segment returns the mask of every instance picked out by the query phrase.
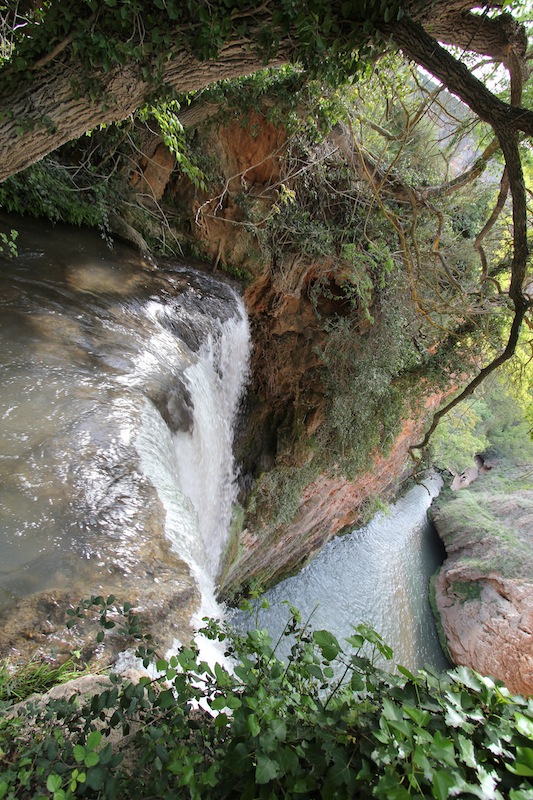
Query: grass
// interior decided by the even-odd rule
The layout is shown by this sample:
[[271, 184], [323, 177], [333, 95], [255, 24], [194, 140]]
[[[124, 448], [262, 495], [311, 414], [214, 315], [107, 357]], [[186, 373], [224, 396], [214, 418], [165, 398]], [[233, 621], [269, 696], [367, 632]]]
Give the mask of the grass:
[[8, 705], [22, 701], [35, 693], [44, 693], [54, 686], [64, 683], [85, 673], [86, 670], [78, 666], [73, 657], [61, 664], [53, 663], [42, 660], [36, 660], [20, 665], [15, 665], [8, 659], [0, 660], [0, 702]]
[[467, 551], [461, 560], [483, 573], [497, 572], [507, 578], [533, 578], [533, 487], [531, 481], [522, 479], [520, 472], [510, 464], [500, 464], [495, 472], [484, 476], [467, 488], [455, 493], [444, 491], [436, 502], [435, 517], [438, 529], [449, 554], [462, 550]]

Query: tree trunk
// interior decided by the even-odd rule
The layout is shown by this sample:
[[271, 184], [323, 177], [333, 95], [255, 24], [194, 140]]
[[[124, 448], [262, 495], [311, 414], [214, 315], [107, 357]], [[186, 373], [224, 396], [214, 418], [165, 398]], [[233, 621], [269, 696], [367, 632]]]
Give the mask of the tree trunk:
[[[132, 63], [87, 75], [83, 64], [71, 55], [71, 41], [68, 34], [64, 40], [36, 63], [31, 71], [21, 76], [21, 83], [17, 88], [0, 90], [0, 182], [40, 159], [51, 151], [97, 126], [122, 120], [150, 98], [154, 86], [143, 78], [139, 64]], [[390, 36], [406, 55], [427, 69], [483, 119], [493, 125], [499, 133], [521, 131], [533, 136], [533, 112], [505, 104], [497, 98], [458, 61], [432, 38], [420, 24], [405, 15], [401, 20], [382, 27], [382, 32]], [[182, 93], [196, 91], [217, 80], [249, 74], [263, 67], [282, 64], [298, 51], [298, 33], [281, 41], [276, 56], [266, 65], [256, 45], [260, 32], [259, 27], [245, 39], [235, 39], [222, 47], [216, 60], [198, 62], [177, 40], [165, 63], [162, 81]], [[447, 42], [471, 44], [474, 50], [488, 53], [494, 58], [516, 64], [524, 60], [523, 30], [506, 14], [492, 21], [467, 13], [473, 2], [438, 0], [432, 4], [426, 20], [420, 3], [413, 3], [418, 19], [430, 26], [432, 34]], [[259, 15], [268, 14], [268, 6], [256, 10]], [[0, 74], [10, 74], [7, 65]], [[92, 85], [93, 98], [86, 85]], [[475, 37], [472, 28], [477, 25]]]
[[483, 83], [472, 74], [466, 65], [456, 59], [418, 24], [408, 17], [404, 18], [385, 30], [408, 58], [423, 67], [441, 82], [450, 92], [458, 97], [482, 120], [492, 125], [498, 135], [521, 131], [533, 137], [533, 112], [523, 108], [510, 105], [502, 101], [489, 91]]

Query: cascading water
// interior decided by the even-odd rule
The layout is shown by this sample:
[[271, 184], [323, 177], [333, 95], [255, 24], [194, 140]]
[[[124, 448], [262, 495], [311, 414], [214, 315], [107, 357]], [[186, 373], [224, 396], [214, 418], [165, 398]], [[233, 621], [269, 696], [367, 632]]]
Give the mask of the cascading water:
[[[172, 431], [152, 405], [145, 403], [142, 413], [142, 424], [137, 441], [143, 469], [158, 491], [166, 510], [166, 531], [175, 548], [189, 565], [201, 590], [202, 602], [197, 619], [207, 615], [217, 615], [214, 583], [227, 536], [236, 492], [232, 448], [234, 419], [247, 375], [249, 348], [249, 332], [246, 315], [241, 301], [235, 295], [236, 315], [214, 326], [193, 359], [189, 350], [185, 355], [182, 380], [186, 395], [186, 423], [181, 430]], [[154, 303], [150, 309], [157, 320], [165, 315], [171, 324], [176, 317], [169, 317], [167, 310]], [[164, 347], [165, 333], [161, 334], [154, 339], [155, 350]], [[173, 337], [166, 347], [177, 347]], [[174, 314], [179, 315], [179, 309], [174, 309]]]
[[118, 244], [112, 254], [95, 233], [17, 222], [11, 225], [19, 230], [19, 258], [4, 263], [0, 276], [0, 365], [2, 430], [0, 434], [0, 609], [6, 624], [0, 628], [0, 648], [8, 644], [7, 621], [16, 616], [18, 627], [51, 632], [49, 596], [59, 608], [91, 594], [113, 593], [137, 604], [170, 640], [187, 636], [190, 614], [216, 614], [214, 583], [229, 524], [235, 493], [232, 442], [233, 423], [247, 374], [249, 334], [243, 303], [230, 286], [185, 265], [163, 262], [155, 269]]

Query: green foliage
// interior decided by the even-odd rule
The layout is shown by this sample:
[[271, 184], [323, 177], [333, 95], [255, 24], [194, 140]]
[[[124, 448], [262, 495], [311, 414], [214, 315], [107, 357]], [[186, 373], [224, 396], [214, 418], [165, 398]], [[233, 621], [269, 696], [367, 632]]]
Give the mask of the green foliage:
[[[303, 466], [280, 466], [262, 473], [257, 481], [247, 509], [247, 515], [253, 519], [257, 510], [260, 515], [266, 515], [269, 527], [273, 529], [286, 525], [293, 520], [301, 504], [302, 491], [319, 473], [320, 467], [316, 460], [312, 460]], [[255, 524], [261, 524], [258, 520]]]
[[397, 282], [393, 279], [380, 301], [380, 323], [372, 328], [367, 336], [361, 338], [356, 324], [349, 318], [339, 318], [330, 323], [326, 347], [323, 354], [325, 368], [323, 373], [327, 391], [331, 398], [331, 406], [324, 425], [318, 434], [320, 447], [328, 453], [334, 453], [341, 473], [351, 477], [369, 466], [376, 452], [387, 453], [397, 435], [409, 398], [409, 373], [418, 363], [420, 356], [413, 344], [413, 319], [408, 304]]
[[14, 258], [18, 255], [18, 251], [16, 243], [16, 240], [18, 236], [18, 231], [12, 228], [9, 233], [0, 232], [0, 257], [7, 258]]
[[527, 371], [520, 381], [515, 381], [505, 372], [490, 378], [476, 391], [475, 395], [457, 406], [440, 422], [432, 440], [433, 460], [438, 466], [461, 472], [468, 466], [472, 466], [472, 459], [476, 453], [489, 450], [511, 462], [525, 462], [533, 460], [533, 441], [531, 435], [531, 423], [527, 417], [533, 403], [533, 393]]
[[482, 400], [476, 399], [471, 401], [469, 400], [456, 406], [439, 425], [432, 439], [433, 456], [436, 464], [441, 467], [460, 473], [468, 466], [472, 466], [474, 454], [485, 451], [489, 443], [484, 428], [483, 422], [488, 410]]
[[[281, 663], [267, 631], [254, 628], [244, 635], [231, 632], [214, 620], [207, 620], [201, 635], [225, 644], [232, 668], [203, 663], [194, 644], [165, 659], [143, 649], [139, 652], [146, 665], [157, 671], [158, 677], [143, 677], [137, 685], [110, 675], [109, 688], [80, 704], [76, 699], [17, 707], [17, 715], [6, 714], [0, 722], [0, 799], [21, 798], [148, 798], [177, 797], [192, 800], [315, 798], [343, 800], [347, 797], [393, 799], [469, 796], [499, 800], [527, 800], [533, 789], [533, 701], [511, 696], [502, 685], [461, 667], [441, 676], [425, 670], [414, 675], [400, 666], [396, 676], [377, 668], [375, 659], [391, 659], [392, 652], [378, 634], [364, 625], [358, 626], [342, 645], [328, 630], [311, 630], [293, 607], [283, 634], [292, 644], [287, 663]], [[114, 598], [93, 598], [74, 611], [73, 618], [93, 610], [103, 615], [103, 631], [120, 611], [131, 621], [131, 612], [114, 605]], [[111, 732], [120, 731], [129, 738], [112, 746]]]
[[138, 116], [141, 121], [146, 122], [152, 119], [156, 121], [164, 143], [175, 157], [183, 172], [196, 187], [206, 191], [205, 175], [189, 158], [186, 153], [187, 148], [184, 129], [178, 117], [180, 106], [177, 101], [169, 101], [153, 105], [146, 106], [139, 110]]
[[116, 207], [120, 191], [124, 194], [124, 186], [117, 186], [118, 181], [109, 182], [98, 179], [102, 176], [84, 174], [78, 169], [71, 169], [50, 158], [46, 158], [3, 182], [0, 186], [0, 207], [10, 212], [45, 217], [53, 221], [60, 221], [75, 225], [87, 225], [108, 230], [108, 213], [110, 208]]

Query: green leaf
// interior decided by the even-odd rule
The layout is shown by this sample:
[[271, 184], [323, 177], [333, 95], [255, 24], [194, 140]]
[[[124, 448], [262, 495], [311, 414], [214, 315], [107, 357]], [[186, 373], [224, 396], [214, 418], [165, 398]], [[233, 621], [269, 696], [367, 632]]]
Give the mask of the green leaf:
[[292, 775], [296, 774], [299, 765], [299, 761], [298, 757], [292, 748], [287, 746], [283, 747], [280, 747], [276, 754], [283, 774], [286, 775]]
[[98, 747], [102, 739], [102, 731], [92, 731], [87, 738], [86, 745], [87, 749], [93, 750]]
[[456, 766], [455, 757], [455, 751], [453, 742], [445, 738], [440, 731], [437, 730], [430, 745], [430, 752], [437, 760], [454, 767]]
[[81, 763], [84, 761], [86, 754], [86, 748], [78, 744], [74, 746], [73, 753], [76, 762]]
[[466, 765], [472, 768], [477, 768], [477, 763], [474, 746], [472, 740], [468, 739], [459, 733], [458, 738], [459, 751], [461, 758]]
[[95, 766], [99, 763], [100, 759], [99, 755], [93, 751], [89, 751], [85, 757], [84, 761], [85, 767], [91, 767]]
[[268, 783], [275, 778], [279, 776], [280, 772], [280, 767], [278, 763], [264, 755], [260, 754], [257, 757], [257, 762], [255, 774], [255, 779], [257, 784], [264, 784]]
[[258, 736], [261, 729], [259, 723], [255, 714], [250, 714], [246, 721], [246, 727], [249, 732], [252, 736]]
[[105, 774], [104, 770], [100, 767], [94, 767], [89, 770], [87, 774], [87, 785], [92, 789], [96, 791], [100, 790], [104, 787], [105, 779]]
[[236, 695], [230, 694], [226, 697], [226, 705], [229, 709], [234, 710], [238, 709], [242, 706], [242, 702]]
[[62, 778], [55, 773], [52, 773], [47, 776], [46, 786], [49, 792], [55, 792], [60, 789], [62, 782]]
[[519, 712], [514, 712], [516, 723], [516, 727], [519, 733], [532, 740], [533, 740], [533, 720], [532, 720]]
[[427, 710], [423, 710], [410, 705], [406, 704], [402, 706], [403, 711], [414, 721], [416, 725], [423, 728], [427, 726], [431, 720], [431, 714]]
[[279, 718], [275, 718], [271, 721], [270, 728], [275, 738], [279, 741], [283, 742], [286, 740], [287, 732], [287, 726], [284, 720]]
[[432, 793], [434, 798], [437, 800], [447, 800], [451, 788], [455, 785], [456, 781], [452, 774], [444, 770], [440, 770], [435, 773], [433, 781], [433, 789]]
[[341, 650], [340, 646], [335, 636], [328, 631], [325, 630], [313, 631], [313, 638], [320, 650], [324, 659], [328, 661], [331, 661], [336, 658]]
[[384, 697], [383, 700], [383, 713], [385, 718], [390, 721], [391, 720], [399, 721], [404, 717], [399, 707], [388, 698]]
[[514, 774], [526, 777], [530, 777], [533, 776], [533, 749], [526, 747], [516, 747], [516, 758], [514, 764], [506, 764], [507, 769]]
[[215, 711], [221, 711], [226, 708], [230, 708], [227, 703], [227, 698], [223, 695], [218, 695], [210, 704], [211, 709]]

